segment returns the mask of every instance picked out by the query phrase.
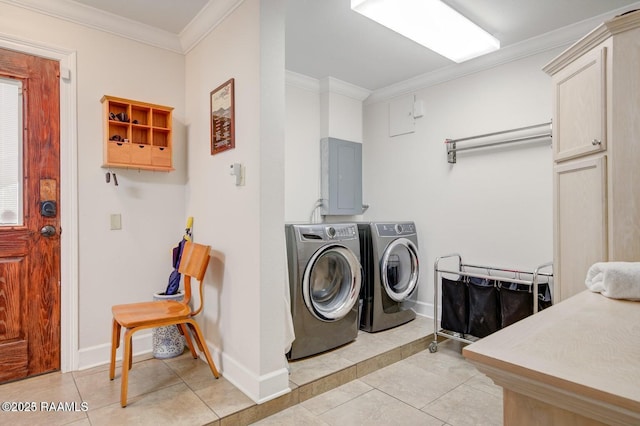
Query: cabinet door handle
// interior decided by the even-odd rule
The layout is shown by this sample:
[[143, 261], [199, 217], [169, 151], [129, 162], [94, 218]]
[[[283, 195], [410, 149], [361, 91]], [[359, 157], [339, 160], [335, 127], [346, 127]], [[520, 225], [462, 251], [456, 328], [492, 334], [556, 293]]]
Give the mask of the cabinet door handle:
[[592, 143], [593, 146], [601, 145], [602, 144], [601, 140], [594, 138], [591, 143]]

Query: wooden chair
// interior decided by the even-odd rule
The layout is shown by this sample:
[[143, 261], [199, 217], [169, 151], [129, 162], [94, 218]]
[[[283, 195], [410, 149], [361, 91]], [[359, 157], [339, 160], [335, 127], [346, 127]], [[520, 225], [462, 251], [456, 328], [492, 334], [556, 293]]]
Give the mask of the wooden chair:
[[[193, 357], [198, 358], [189, 334], [188, 327], [193, 332], [197, 345], [204, 354], [214, 377], [218, 378], [219, 374], [212, 359], [201, 331], [198, 325], [192, 317], [201, 312], [203, 305], [203, 285], [202, 281], [210, 259], [210, 246], [202, 245], [187, 241], [184, 246], [179, 271], [184, 277], [185, 296], [183, 301], [154, 301], [112, 306], [113, 323], [110, 371], [110, 379], [114, 380], [115, 374], [116, 350], [119, 346], [120, 340], [121, 327], [125, 328], [123, 353], [121, 393], [121, 407], [127, 406], [128, 373], [132, 366], [132, 337], [135, 332], [145, 329], [172, 325], [176, 325], [185, 337], [186, 342]], [[200, 285], [200, 304], [197, 310], [192, 311], [188, 305], [191, 298], [191, 278], [196, 278]]]

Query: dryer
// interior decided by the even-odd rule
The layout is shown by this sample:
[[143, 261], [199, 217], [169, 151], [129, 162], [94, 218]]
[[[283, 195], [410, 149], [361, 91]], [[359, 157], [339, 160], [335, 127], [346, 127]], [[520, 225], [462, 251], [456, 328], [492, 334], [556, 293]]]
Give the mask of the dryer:
[[414, 222], [376, 222], [358, 224], [361, 257], [364, 278], [361, 292], [362, 306], [360, 321], [360, 329], [369, 332], [375, 332], [385, 330], [409, 322], [415, 318], [415, 312], [407, 306], [412, 299], [417, 287], [419, 276], [418, 243], [416, 229]]
[[357, 336], [359, 328], [358, 321], [358, 302], [362, 279], [362, 272], [360, 263], [358, 231], [356, 224], [311, 224], [307, 225], [289, 224], [285, 226], [292, 320], [295, 337], [287, 357], [292, 360], [314, 355], [337, 347], [353, 341]]

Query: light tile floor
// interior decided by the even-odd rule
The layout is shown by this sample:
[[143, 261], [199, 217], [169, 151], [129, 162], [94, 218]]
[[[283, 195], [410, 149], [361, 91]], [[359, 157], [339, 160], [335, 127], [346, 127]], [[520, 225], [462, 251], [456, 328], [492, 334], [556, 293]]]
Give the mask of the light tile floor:
[[462, 344], [451, 340], [440, 343], [438, 352], [432, 354], [427, 350], [421, 352], [282, 411], [254, 424], [258, 425], [449, 425], [453, 426], [502, 425], [502, 390], [463, 358], [461, 354]]
[[[425, 337], [432, 333], [431, 321], [419, 317], [408, 324], [386, 331], [372, 334], [361, 332], [355, 341], [326, 354], [290, 363], [290, 381], [291, 393], [269, 403], [257, 405], [223, 377], [215, 381], [206, 363], [192, 359], [188, 353], [170, 360], [160, 360], [147, 357], [137, 358], [130, 373], [128, 406], [124, 409], [119, 406], [120, 385], [119, 368], [114, 382], [108, 379], [108, 365], [71, 373], [53, 373], [16, 382], [0, 385], [0, 401], [37, 402], [36, 412], [0, 412], [0, 424], [23, 425], [195, 425], [257, 424], [270, 425], [432, 425], [502, 425], [502, 403], [501, 390], [460, 356], [462, 345], [454, 341], [443, 341], [434, 355], [424, 349], [430, 340]], [[75, 402], [77, 409], [69, 411], [43, 411], [41, 402]], [[88, 410], [82, 411], [81, 402], [87, 403]]]

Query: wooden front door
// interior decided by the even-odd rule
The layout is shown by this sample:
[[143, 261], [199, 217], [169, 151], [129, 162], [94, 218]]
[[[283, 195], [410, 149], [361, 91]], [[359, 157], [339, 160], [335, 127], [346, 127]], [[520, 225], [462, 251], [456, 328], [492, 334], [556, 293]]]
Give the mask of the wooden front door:
[[0, 383], [60, 369], [60, 199], [59, 62], [7, 50], [0, 49]]

